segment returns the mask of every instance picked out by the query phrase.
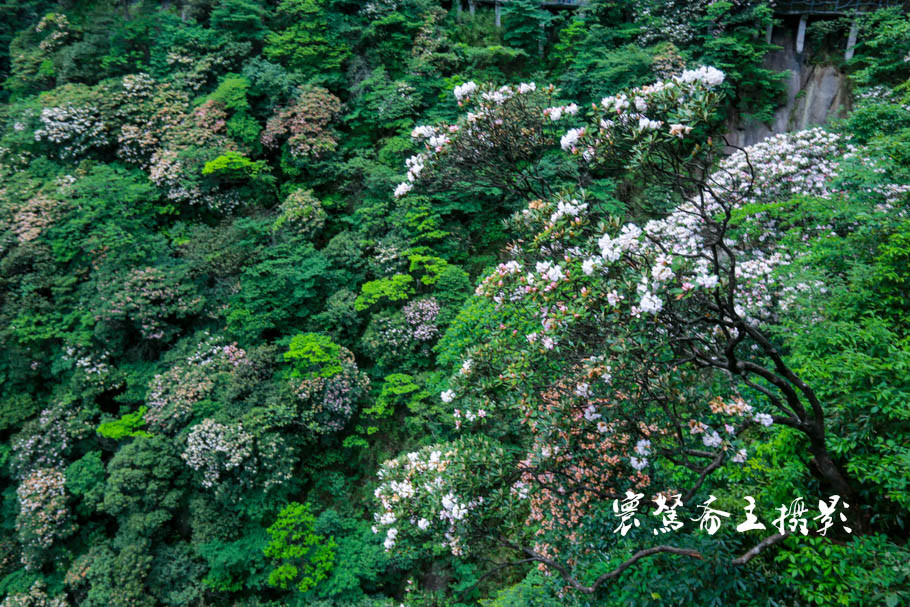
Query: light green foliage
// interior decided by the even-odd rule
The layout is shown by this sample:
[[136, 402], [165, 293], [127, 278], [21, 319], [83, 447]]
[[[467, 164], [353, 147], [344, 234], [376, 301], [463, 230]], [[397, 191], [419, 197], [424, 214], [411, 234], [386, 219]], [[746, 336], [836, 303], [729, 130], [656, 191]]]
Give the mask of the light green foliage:
[[246, 78], [240, 77], [235, 74], [229, 74], [223, 78], [216, 89], [209, 95], [209, 99], [220, 103], [228, 110], [232, 112], [242, 112], [249, 109], [249, 103], [247, 97], [250, 84]]
[[358, 311], [366, 310], [372, 305], [384, 299], [394, 302], [405, 300], [415, 293], [411, 283], [415, 282], [412, 276], [405, 274], [396, 274], [390, 277], [366, 282], [361, 286], [361, 294], [356, 298], [355, 307]]
[[206, 162], [202, 170], [202, 175], [214, 175], [222, 179], [229, 180], [233, 180], [254, 179], [260, 176], [262, 172], [266, 170], [266, 163], [263, 161], [253, 161], [239, 153], [235, 152], [227, 152], [210, 161]]
[[264, 551], [265, 555], [280, 564], [270, 572], [268, 580], [270, 585], [281, 588], [292, 587], [303, 593], [317, 587], [320, 582], [326, 578], [334, 565], [336, 544], [333, 537], [324, 538], [314, 532], [315, 515], [311, 514], [309, 505], [293, 502], [280, 511], [276, 521], [267, 529], [270, 540]]
[[373, 406], [364, 410], [365, 414], [373, 415], [378, 419], [391, 416], [398, 405], [402, 404], [410, 408], [428, 395], [426, 392], [421, 391], [419, 386], [415, 384], [411, 376], [404, 374], [393, 374], [386, 377], [382, 386], [381, 391]]
[[124, 414], [120, 419], [101, 423], [96, 430], [100, 436], [114, 440], [119, 440], [128, 437], [144, 436], [148, 437], [152, 435], [141, 428], [145, 423], [144, 416], [148, 408], [144, 406], [132, 413]]
[[340, 372], [342, 368], [339, 362], [341, 348], [327, 336], [313, 333], [296, 335], [292, 338], [287, 351], [283, 355], [285, 361], [293, 361], [292, 377], [309, 377], [313, 376], [330, 377]]
[[439, 276], [446, 270], [449, 264], [445, 260], [435, 256], [422, 254], [416, 250], [407, 256], [410, 263], [409, 268], [409, 272], [416, 275], [420, 275], [420, 282], [425, 285], [434, 285], [439, 280]]

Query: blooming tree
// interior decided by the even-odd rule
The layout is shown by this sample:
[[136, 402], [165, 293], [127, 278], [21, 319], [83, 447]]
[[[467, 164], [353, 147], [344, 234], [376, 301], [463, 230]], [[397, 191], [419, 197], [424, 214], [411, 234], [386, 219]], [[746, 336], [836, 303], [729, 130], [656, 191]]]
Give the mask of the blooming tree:
[[64, 537], [73, 531], [73, 526], [68, 508], [65, 487], [66, 478], [62, 470], [54, 468], [39, 468], [32, 471], [20, 484], [17, 490], [20, 511], [16, 523], [20, 541], [23, 546], [22, 560], [27, 570], [38, 569], [42, 563], [41, 556], [59, 538]]
[[317, 435], [340, 431], [355, 413], [360, 400], [369, 388], [369, 377], [359, 370], [353, 355], [348, 349], [338, 345], [325, 336], [310, 333], [295, 336], [283, 358], [293, 364], [289, 381], [297, 400], [300, 422], [303, 427]]
[[47, 594], [46, 585], [40, 581], [35, 581], [26, 592], [10, 593], [0, 604], [3, 607], [68, 607], [69, 604], [65, 596], [60, 596], [52, 597]]
[[553, 86], [539, 89], [534, 83], [523, 83], [516, 87], [483, 88], [472, 81], [455, 87], [454, 93], [459, 105], [469, 110], [456, 124], [421, 125], [414, 128], [410, 136], [422, 145], [422, 150], [406, 160], [407, 178], [395, 188], [395, 197], [407, 195], [417, 184], [424, 188], [445, 189], [468, 183], [477, 188], [494, 188], [523, 196], [544, 195], [550, 191], [549, 180], [555, 176], [544, 171], [541, 160], [545, 152], [552, 149], [562, 129], [561, 120], [576, 115], [580, 108], [574, 104], [566, 106], [554, 105], [557, 92]]
[[331, 124], [339, 114], [341, 108], [340, 101], [326, 90], [319, 87], [308, 87], [303, 89], [293, 103], [287, 107], [278, 109], [268, 122], [261, 136], [262, 143], [267, 147], [276, 148], [285, 140], [292, 157], [302, 159], [315, 159], [334, 150], [337, 146], [337, 141], [331, 130]]
[[[700, 557], [696, 550], [663, 544], [646, 547], [621, 566], [586, 585], [573, 576], [573, 564], [592, 555], [581, 538], [602, 535], [610, 501], [649, 486], [652, 474], [687, 485], [674, 487], [687, 503], [715, 471], [729, 463], [743, 463], [770, 424], [785, 425], [804, 437], [811, 470], [824, 488], [857, 503], [855, 484], [828, 450], [824, 403], [788, 363], [775, 328], [785, 315], [798, 313], [808, 297], [824, 293], [824, 283], [803, 275], [786, 230], [796, 224], [805, 240], [836, 229], [800, 214], [798, 204], [780, 205], [803, 196], [836, 200], [838, 167], [858, 153], [836, 136], [819, 130], [778, 137], [715, 163], [720, 146], [708, 128], [720, 97], [714, 90], [725, 78], [717, 69], [703, 66], [666, 81], [602, 99], [587, 124], [566, 131], [559, 144], [589, 170], [632, 171], [662, 186], [677, 206], [667, 214], [638, 224], [595, 215], [583, 190], [533, 201], [515, 220], [524, 237], [506, 250], [509, 257], [482, 280], [475, 294], [490, 301], [510, 324], [494, 322], [440, 397], [454, 407], [455, 424], [464, 432], [507, 438], [527, 449], [522, 453], [495, 448], [506, 460], [465, 480], [445, 471], [468, 465], [464, 451], [440, 445], [421, 455], [390, 461], [381, 470], [379, 526], [385, 529], [387, 548], [427, 531], [426, 521], [455, 519], [459, 523], [436, 534], [456, 553], [468, 546], [483, 551], [489, 543], [458, 539], [457, 531], [511, 548], [565, 578], [570, 587], [590, 594], [640, 559], [660, 552]], [[879, 210], [894, 210], [896, 185], [872, 192]], [[779, 532], [733, 561], [740, 566], [787, 535]], [[511, 518], [502, 514], [502, 508], [514, 508]]]
[[201, 473], [203, 477], [201, 483], [203, 487], [211, 488], [222, 481], [221, 477], [227, 472], [242, 465], [253, 454], [252, 449], [253, 438], [249, 433], [245, 432], [240, 424], [228, 426], [218, 423], [211, 419], [207, 419], [193, 427], [187, 438], [187, 445], [182, 457], [190, 468]]
[[210, 395], [220, 378], [234, 374], [242, 367], [249, 365], [246, 352], [235, 343], [227, 344], [217, 336], [206, 336], [186, 359], [178, 361], [167, 371], [154, 377], [150, 382], [146, 402], [148, 409], [143, 417], [154, 430], [175, 434], [180, 431], [193, 414], [193, 405]]

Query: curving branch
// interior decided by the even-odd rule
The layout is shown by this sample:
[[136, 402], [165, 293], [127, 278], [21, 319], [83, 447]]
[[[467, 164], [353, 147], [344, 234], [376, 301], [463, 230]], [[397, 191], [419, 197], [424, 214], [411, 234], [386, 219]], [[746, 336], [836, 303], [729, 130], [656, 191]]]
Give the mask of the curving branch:
[[778, 543], [790, 535], [788, 533], [778, 533], [762, 540], [761, 542], [745, 553], [732, 561], [733, 565], [741, 566], [746, 564], [756, 556], [768, 548]]
[[[660, 545], [640, 550], [614, 569], [597, 577], [590, 585], [586, 585], [573, 576], [567, 567], [548, 557], [542, 555], [530, 548], [518, 546], [501, 537], [500, 542], [512, 549], [524, 553], [528, 558], [517, 561], [514, 564], [523, 564], [531, 562], [541, 563], [560, 574], [566, 583], [576, 591], [586, 594], [593, 594], [605, 583], [617, 578], [641, 559], [664, 553], [700, 559], [705, 558], [699, 551], [667, 545]], [[771, 547], [779, 543], [791, 534], [787, 533], [778, 533], [763, 540], [737, 558], [733, 559], [730, 564], [737, 567], [746, 565], [754, 558]], [[507, 565], [502, 565], [493, 571], [499, 571]]]
[[567, 567], [526, 547], [519, 547], [506, 540], [502, 540], [504, 544], [527, 555], [533, 561], [541, 563], [558, 572], [571, 587], [580, 592], [587, 594], [593, 594], [602, 585], [606, 582], [616, 578], [641, 559], [658, 554], [665, 553], [687, 556], [699, 559], [704, 558], [699, 551], [666, 545], [661, 545], [641, 550], [636, 553], [613, 570], [598, 576], [590, 586], [585, 585], [572, 576]]

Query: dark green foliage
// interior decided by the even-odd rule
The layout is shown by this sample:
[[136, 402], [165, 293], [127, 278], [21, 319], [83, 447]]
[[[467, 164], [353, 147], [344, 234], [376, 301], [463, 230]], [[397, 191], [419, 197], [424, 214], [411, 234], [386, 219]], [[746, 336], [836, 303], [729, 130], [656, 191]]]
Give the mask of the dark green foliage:
[[263, 51], [266, 58], [279, 63], [294, 71], [298, 71], [306, 77], [325, 77], [340, 68], [351, 52], [336, 29], [331, 27], [324, 0], [282, 0], [276, 10], [279, 27], [266, 35]]
[[210, 21], [211, 27], [216, 30], [222, 31], [233, 36], [239, 40], [260, 40], [266, 31], [264, 20], [266, 16], [266, 9], [257, 3], [246, 0], [220, 0], [211, 12]]
[[910, 50], [910, 18], [898, 5], [863, 16], [860, 42], [852, 62], [860, 67], [853, 76], [860, 85], [873, 86], [905, 83], [910, 73], [910, 68], [906, 59]]

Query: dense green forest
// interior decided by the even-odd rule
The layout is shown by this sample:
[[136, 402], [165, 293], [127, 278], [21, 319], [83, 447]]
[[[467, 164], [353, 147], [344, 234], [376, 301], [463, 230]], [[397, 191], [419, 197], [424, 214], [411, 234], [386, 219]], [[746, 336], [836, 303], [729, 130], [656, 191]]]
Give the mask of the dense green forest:
[[853, 16], [811, 20], [806, 43], [814, 61], [831, 63], [848, 75], [851, 111], [821, 128], [776, 135], [744, 150], [724, 145], [729, 125], [768, 122], [782, 101], [787, 74], [765, 68], [775, 3], [740, 0], [592, 0], [575, 9], [544, 7], [534, 0], [485, 3], [424, 0], [250, 0], [88, 1], [6, 0], [0, 4], [0, 591], [1, 607], [292, 606], [773, 606], [910, 605], [910, 69], [910, 19], [901, 4], [857, 17], [858, 45], [848, 61], [842, 52]]

